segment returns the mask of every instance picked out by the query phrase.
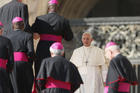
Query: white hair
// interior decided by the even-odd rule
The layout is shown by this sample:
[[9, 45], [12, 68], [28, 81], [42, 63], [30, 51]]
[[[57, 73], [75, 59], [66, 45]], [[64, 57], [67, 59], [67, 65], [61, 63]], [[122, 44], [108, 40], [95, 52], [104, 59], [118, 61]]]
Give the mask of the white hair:
[[93, 38], [92, 33], [88, 31], [87, 31], [83, 33], [82, 38], [84, 34], [89, 34], [91, 38]]
[[107, 50], [116, 51], [114, 50], [120, 51], [120, 50], [119, 46], [115, 45], [111, 46], [105, 49]]
[[64, 52], [64, 47], [62, 50], [54, 49], [50, 47], [50, 52], [57, 56], [58, 55], [62, 55]]

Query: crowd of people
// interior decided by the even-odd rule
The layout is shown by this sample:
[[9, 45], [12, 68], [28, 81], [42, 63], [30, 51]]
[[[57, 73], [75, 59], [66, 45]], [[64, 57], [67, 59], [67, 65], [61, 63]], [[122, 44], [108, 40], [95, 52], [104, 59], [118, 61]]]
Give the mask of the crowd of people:
[[[57, 14], [57, 10], [58, 0], [50, 0], [48, 3], [48, 14], [43, 15], [36, 17], [36, 19], [32, 26], [29, 25], [28, 20], [28, 9], [27, 5], [14, 0], [0, 8], [0, 93], [129, 93], [130, 89], [130, 85], [137, 85], [138, 83], [137, 77], [132, 65], [127, 58], [120, 53], [119, 46], [114, 42], [110, 41], [106, 46], [104, 50], [94, 46], [90, 44], [93, 40], [92, 34], [89, 32], [84, 32], [81, 40], [84, 45], [74, 50], [70, 60], [65, 59], [65, 53], [63, 45], [61, 42], [63, 38], [67, 41], [73, 40], [73, 34], [68, 20], [62, 16]], [[34, 48], [33, 39], [40, 39], [37, 48], [35, 53]], [[106, 59], [110, 60], [109, 61], [109, 68], [106, 63]], [[33, 74], [33, 63], [34, 65], [35, 74]]]

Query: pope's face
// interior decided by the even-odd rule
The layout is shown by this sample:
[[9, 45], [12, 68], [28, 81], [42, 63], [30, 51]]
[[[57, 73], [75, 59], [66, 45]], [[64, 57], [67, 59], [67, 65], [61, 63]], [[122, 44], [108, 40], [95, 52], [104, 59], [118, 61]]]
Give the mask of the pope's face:
[[89, 47], [92, 41], [91, 35], [89, 34], [83, 34], [82, 38], [82, 42], [84, 46]]

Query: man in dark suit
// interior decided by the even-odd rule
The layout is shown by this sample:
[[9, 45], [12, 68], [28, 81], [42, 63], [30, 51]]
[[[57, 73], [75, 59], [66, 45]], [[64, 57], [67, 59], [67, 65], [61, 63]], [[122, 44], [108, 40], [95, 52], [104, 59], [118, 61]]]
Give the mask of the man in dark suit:
[[13, 66], [14, 61], [13, 56], [13, 51], [11, 41], [7, 38], [2, 36], [3, 30], [3, 25], [0, 21], [0, 93], [16, 93], [18, 92], [14, 91], [15, 86], [10, 86], [12, 85], [10, 81], [10, 78]]
[[59, 42], [56, 42], [52, 44], [50, 48], [51, 56], [50, 58], [43, 59], [38, 75], [36, 81], [37, 79], [37, 85], [41, 93], [74, 93], [80, 86], [83, 82], [78, 70], [74, 64], [67, 60], [63, 57], [64, 53], [64, 49], [63, 45]]
[[32, 90], [33, 80], [34, 79], [32, 66], [34, 53], [33, 43], [33, 39], [32, 34], [27, 32], [23, 31], [24, 27], [24, 23], [22, 18], [20, 17], [15, 17], [12, 22], [13, 26], [13, 31], [8, 34], [7, 36], [11, 41], [13, 46], [14, 56], [14, 65], [13, 72], [16, 78], [17, 85], [18, 89], [18, 93], [31, 93]]
[[34, 24], [32, 26], [32, 30], [34, 34], [35, 39], [37, 39], [39, 36], [40, 34], [40, 40], [37, 47], [36, 54], [38, 58], [37, 57], [37, 62], [35, 64], [35, 74], [36, 76], [38, 72], [41, 64], [42, 60], [43, 59], [47, 57], [51, 57], [49, 49], [51, 45], [55, 42], [61, 42], [63, 38], [64, 39], [67, 41], [69, 41], [73, 39], [73, 34], [69, 24], [69, 21], [65, 18], [64, 17], [57, 14], [57, 9], [58, 1], [56, 0], [50, 0], [48, 3], [48, 14], [42, 15], [37, 17]]
[[27, 5], [20, 2], [18, 1], [20, 0], [12, 0], [12, 1], [6, 4], [2, 7], [0, 9], [0, 19], [4, 25], [4, 30], [3, 35], [7, 36], [6, 35], [10, 32], [13, 31], [12, 24], [11, 22], [14, 17], [18, 16], [24, 19], [25, 26], [24, 30], [30, 32], [31, 31], [28, 21], [28, 9]]
[[110, 61], [108, 72], [106, 80], [106, 84], [104, 93], [130, 93], [130, 85], [137, 85], [138, 83], [137, 79], [136, 74], [132, 66], [132, 65], [127, 58], [120, 53], [120, 50], [118, 46], [115, 42], [111, 42], [107, 43], [107, 44], [105, 48], [105, 52], [106, 58], [108, 58]]

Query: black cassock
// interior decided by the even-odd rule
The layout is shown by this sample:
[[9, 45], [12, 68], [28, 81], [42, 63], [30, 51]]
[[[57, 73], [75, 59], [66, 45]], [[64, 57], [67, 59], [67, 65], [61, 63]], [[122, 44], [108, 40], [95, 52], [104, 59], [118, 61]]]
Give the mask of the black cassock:
[[28, 22], [28, 8], [26, 4], [21, 3], [16, 0], [12, 0], [12, 1], [6, 4], [0, 8], [0, 19], [1, 21], [4, 25], [4, 31], [3, 35], [7, 36], [6, 35], [10, 32], [13, 31], [12, 24], [12, 22], [13, 18], [17, 16], [23, 18], [24, 19], [25, 27], [25, 31], [30, 32], [31, 30], [31, 29]]
[[123, 90], [119, 91], [119, 89], [120, 85], [118, 84], [127, 84], [136, 85], [137, 83], [136, 73], [135, 72], [131, 64], [128, 59], [120, 54], [116, 56], [116, 57], [111, 60], [108, 71], [106, 83], [106, 86], [109, 86], [108, 92], [106, 93], [130, 93], [128, 92], [120, 92]]
[[[44, 59], [41, 65], [37, 78], [37, 84], [39, 88], [42, 93], [75, 93], [73, 92], [81, 86], [79, 85], [83, 83], [83, 82], [79, 73], [75, 65], [65, 59], [64, 57], [60, 56], [55, 56], [55, 57]], [[56, 86], [51, 86], [54, 85]]]
[[38, 58], [38, 60], [36, 64], [35, 63], [36, 76], [39, 70], [42, 59], [47, 58], [45, 57], [50, 57], [50, 53], [49, 49], [52, 43], [57, 42], [55, 41], [60, 42], [61, 42], [62, 38], [63, 38], [68, 41], [72, 40], [73, 36], [73, 34], [69, 24], [69, 21], [63, 17], [58, 15], [57, 13], [49, 13], [49, 14], [37, 17], [34, 24], [32, 26], [32, 30], [35, 34], [35, 32], [40, 34], [40, 40], [37, 47], [36, 54]]
[[34, 79], [33, 75], [32, 62], [34, 60], [32, 60], [34, 53], [33, 42], [33, 38], [32, 34], [19, 30], [15, 30], [17, 31], [13, 31], [8, 35], [7, 36], [11, 41], [13, 46], [14, 54], [14, 67], [13, 71], [16, 77], [17, 84], [19, 93], [31, 93], [32, 91], [33, 79]]
[[11, 74], [12, 69], [14, 60], [13, 59], [13, 54], [12, 45], [9, 39], [8, 39], [4, 37], [0, 36], [0, 93], [13, 93], [13, 87], [11, 86], [12, 84], [11, 85], [9, 74]]

